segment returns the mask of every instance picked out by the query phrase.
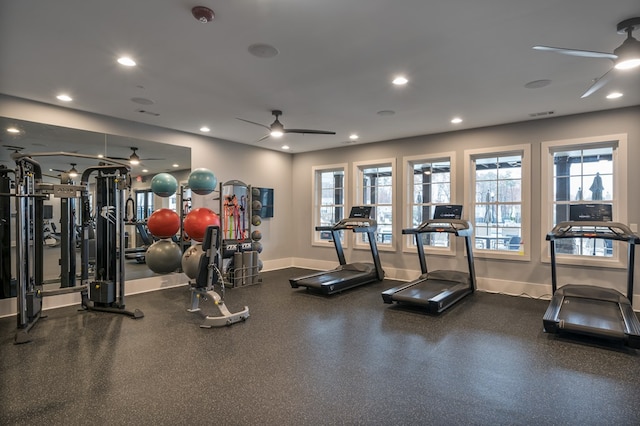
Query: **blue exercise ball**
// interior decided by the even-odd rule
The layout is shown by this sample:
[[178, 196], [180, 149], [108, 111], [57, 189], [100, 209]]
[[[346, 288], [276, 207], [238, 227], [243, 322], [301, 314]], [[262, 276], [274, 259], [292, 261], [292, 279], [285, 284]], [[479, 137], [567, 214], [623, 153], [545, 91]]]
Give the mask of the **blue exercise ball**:
[[196, 194], [201, 195], [205, 195], [209, 194], [215, 190], [217, 185], [217, 178], [211, 170], [204, 168], [197, 168], [192, 171], [189, 176], [188, 181], [188, 185], [191, 190]]
[[168, 173], [159, 173], [152, 178], [151, 185], [151, 189], [153, 193], [161, 197], [169, 197], [175, 194], [178, 186], [178, 183], [175, 177]]

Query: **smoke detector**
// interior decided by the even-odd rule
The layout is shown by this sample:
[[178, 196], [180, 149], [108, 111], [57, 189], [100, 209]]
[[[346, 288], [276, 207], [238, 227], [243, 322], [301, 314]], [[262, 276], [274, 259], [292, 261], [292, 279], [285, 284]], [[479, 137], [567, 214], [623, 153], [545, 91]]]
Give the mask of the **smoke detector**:
[[192, 14], [196, 20], [202, 23], [206, 23], [210, 22], [214, 19], [215, 15], [213, 11], [209, 8], [204, 6], [197, 6], [192, 8]]

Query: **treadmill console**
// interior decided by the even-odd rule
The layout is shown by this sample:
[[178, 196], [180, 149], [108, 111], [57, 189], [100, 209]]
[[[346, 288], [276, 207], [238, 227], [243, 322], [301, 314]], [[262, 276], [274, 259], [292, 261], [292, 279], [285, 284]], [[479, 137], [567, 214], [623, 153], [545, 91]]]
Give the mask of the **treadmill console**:
[[350, 213], [349, 218], [358, 218], [367, 219], [371, 218], [372, 206], [354, 206], [353, 208], [352, 206]]
[[371, 231], [374, 232], [377, 228], [377, 224], [375, 220], [370, 218], [372, 211], [372, 206], [355, 206], [351, 209], [349, 217], [341, 220], [332, 228], [335, 229], [351, 229], [357, 232], [367, 232]]
[[446, 220], [455, 219], [461, 219], [463, 205], [439, 205], [435, 207], [433, 219], [448, 219]]
[[612, 204], [572, 204], [570, 207], [570, 220], [573, 221], [608, 222], [612, 221]]

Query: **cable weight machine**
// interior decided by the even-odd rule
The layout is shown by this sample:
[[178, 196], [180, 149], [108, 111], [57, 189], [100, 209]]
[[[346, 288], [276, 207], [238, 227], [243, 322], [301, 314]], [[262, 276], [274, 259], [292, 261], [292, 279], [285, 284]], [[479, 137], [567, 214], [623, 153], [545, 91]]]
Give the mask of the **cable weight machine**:
[[[82, 291], [82, 307], [87, 310], [107, 312], [128, 315], [135, 319], [141, 318], [145, 315], [138, 309], [131, 311], [125, 309], [125, 237], [124, 220], [126, 204], [124, 198], [124, 192], [129, 171], [128, 167], [106, 166], [99, 166], [86, 169], [82, 175], [81, 182], [85, 188], [81, 196], [81, 277], [83, 284], [87, 284], [88, 290]], [[92, 226], [91, 205], [88, 188], [89, 178], [93, 171], [99, 172], [95, 182], [95, 227], [96, 239], [95, 280], [89, 280], [89, 234]]]
[[[42, 301], [43, 297], [81, 292], [81, 309], [125, 314], [137, 319], [144, 316], [140, 310], [124, 311], [124, 257], [119, 255], [124, 248], [123, 194], [122, 189], [129, 170], [128, 166], [100, 166], [87, 169], [82, 176], [80, 186], [63, 177], [64, 184], [44, 183], [41, 165], [32, 157], [45, 156], [66, 156], [90, 158], [99, 158], [80, 154], [60, 152], [29, 154], [17, 152], [11, 155], [16, 164], [15, 175], [15, 192], [8, 195], [16, 198], [16, 257], [17, 328], [15, 336], [15, 344], [30, 342], [29, 330], [42, 318]], [[80, 286], [76, 282], [75, 249], [72, 240], [76, 238], [73, 232], [68, 232], [69, 242], [68, 257], [74, 258], [63, 263], [62, 288], [50, 290], [43, 288], [44, 255], [43, 250], [43, 201], [51, 196], [66, 200], [60, 205], [69, 206], [69, 229], [73, 229], [72, 219], [75, 199], [81, 199], [80, 219], [81, 223], [81, 263]], [[99, 213], [97, 220], [99, 235], [95, 241], [96, 251], [101, 253], [95, 268], [95, 280], [89, 280], [89, 234], [91, 223], [91, 205], [88, 178], [93, 171], [98, 171], [100, 175], [96, 179], [96, 190]]]

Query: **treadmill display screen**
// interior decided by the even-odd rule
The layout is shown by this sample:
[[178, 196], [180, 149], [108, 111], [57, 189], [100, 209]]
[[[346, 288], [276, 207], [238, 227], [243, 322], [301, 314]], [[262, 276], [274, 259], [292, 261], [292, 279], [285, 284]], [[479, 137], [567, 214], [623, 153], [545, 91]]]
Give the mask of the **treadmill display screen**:
[[365, 218], [369, 219], [371, 215], [372, 207], [373, 206], [354, 206], [351, 210], [349, 218]]
[[445, 219], [449, 220], [454, 219], [461, 219], [463, 205], [439, 205], [435, 207], [433, 219]]
[[574, 204], [570, 206], [570, 221], [601, 221], [603, 222], [612, 221], [612, 204]]

